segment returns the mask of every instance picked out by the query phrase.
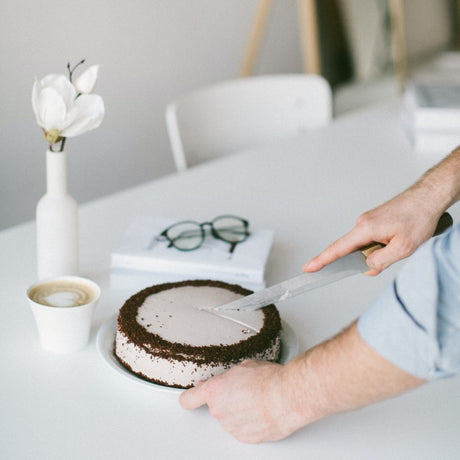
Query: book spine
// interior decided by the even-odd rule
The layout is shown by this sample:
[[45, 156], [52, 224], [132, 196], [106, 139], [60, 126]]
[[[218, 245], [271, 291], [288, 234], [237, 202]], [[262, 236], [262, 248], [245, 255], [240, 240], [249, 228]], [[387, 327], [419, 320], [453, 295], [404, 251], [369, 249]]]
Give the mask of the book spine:
[[220, 276], [231, 277], [236, 280], [255, 282], [259, 283], [264, 281], [264, 273], [260, 270], [252, 270], [245, 267], [244, 269], [237, 267], [225, 267], [205, 265], [200, 265], [195, 263], [191, 264], [187, 264], [183, 262], [174, 261], [158, 260], [151, 258], [139, 257], [134, 255], [113, 253], [111, 259], [111, 268], [129, 269], [162, 273], [185, 274], [192, 276], [204, 276], [211, 273], [215, 276]]

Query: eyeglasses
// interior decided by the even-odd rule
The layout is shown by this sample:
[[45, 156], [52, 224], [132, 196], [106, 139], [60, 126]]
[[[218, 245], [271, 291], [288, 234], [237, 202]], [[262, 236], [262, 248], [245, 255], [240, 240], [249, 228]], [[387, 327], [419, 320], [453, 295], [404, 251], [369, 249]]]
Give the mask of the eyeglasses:
[[190, 251], [195, 250], [201, 247], [205, 239], [206, 235], [205, 228], [210, 226], [210, 233], [215, 238], [226, 242], [230, 244], [229, 252], [233, 253], [236, 245], [244, 241], [249, 237], [250, 233], [248, 229], [249, 225], [248, 221], [239, 217], [231, 215], [224, 215], [216, 217], [213, 221], [200, 223], [193, 221], [181, 221], [170, 226], [160, 233], [159, 239], [164, 238], [169, 242], [168, 247], [174, 247], [179, 250], [184, 251]]

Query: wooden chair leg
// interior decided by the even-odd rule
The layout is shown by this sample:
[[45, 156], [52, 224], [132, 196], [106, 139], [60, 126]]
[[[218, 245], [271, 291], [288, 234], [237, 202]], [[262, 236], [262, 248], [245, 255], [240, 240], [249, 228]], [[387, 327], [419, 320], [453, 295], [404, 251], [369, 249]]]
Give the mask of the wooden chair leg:
[[252, 74], [254, 70], [255, 62], [260, 50], [260, 47], [263, 36], [268, 20], [269, 15], [272, 7], [272, 0], [261, 0], [259, 6], [254, 22], [249, 42], [244, 59], [242, 69], [240, 75], [242, 77], [246, 77]]
[[405, 26], [404, 7], [403, 0], [389, 0], [389, 5], [391, 25], [392, 51], [393, 63], [398, 82], [401, 92], [404, 91], [408, 75], [407, 68], [406, 40], [405, 31]]
[[460, 0], [457, 0], [456, 5], [456, 36], [456, 48], [459, 49], [460, 49]]
[[318, 27], [317, 13], [315, 0], [298, 0], [299, 20], [301, 39], [301, 45], [303, 56], [303, 67], [305, 73], [321, 74], [321, 64]]

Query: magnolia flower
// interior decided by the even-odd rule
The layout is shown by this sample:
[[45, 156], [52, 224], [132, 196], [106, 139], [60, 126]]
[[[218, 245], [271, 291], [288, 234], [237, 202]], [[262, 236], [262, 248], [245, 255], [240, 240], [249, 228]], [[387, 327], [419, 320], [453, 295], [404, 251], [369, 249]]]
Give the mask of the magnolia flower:
[[105, 112], [103, 100], [99, 95], [86, 94], [92, 91], [97, 77], [98, 66], [92, 66], [79, 77], [75, 85], [65, 76], [61, 74], [49, 74], [39, 81], [34, 82], [32, 94], [32, 104], [38, 125], [44, 130], [46, 139], [51, 145], [68, 137], [74, 137], [96, 128], [101, 124]]
[[99, 66], [96, 65], [91, 66], [78, 77], [73, 83], [79, 93], [86, 94], [90, 94], [93, 90], [97, 79]]

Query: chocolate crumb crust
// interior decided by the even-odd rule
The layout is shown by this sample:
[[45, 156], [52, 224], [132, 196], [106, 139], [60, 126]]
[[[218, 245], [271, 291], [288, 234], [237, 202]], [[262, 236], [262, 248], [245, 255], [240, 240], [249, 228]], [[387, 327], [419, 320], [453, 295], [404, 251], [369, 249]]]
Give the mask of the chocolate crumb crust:
[[138, 309], [148, 296], [166, 290], [180, 287], [191, 286], [199, 287], [204, 286], [222, 288], [245, 296], [253, 292], [238, 285], [225, 283], [220, 281], [202, 280], [191, 280], [187, 281], [160, 284], [146, 288], [130, 297], [121, 308], [118, 316], [117, 327], [118, 331], [123, 332], [128, 340], [149, 353], [153, 352], [156, 356], [171, 360], [181, 361], [190, 359], [198, 364], [213, 363], [238, 363], [242, 358], [266, 351], [267, 346], [273, 343], [280, 334], [281, 322], [278, 310], [273, 304], [263, 308], [264, 318], [263, 326], [258, 334], [242, 340], [236, 344], [226, 345], [194, 346], [187, 344], [169, 342], [157, 334], [149, 332], [136, 321]]

